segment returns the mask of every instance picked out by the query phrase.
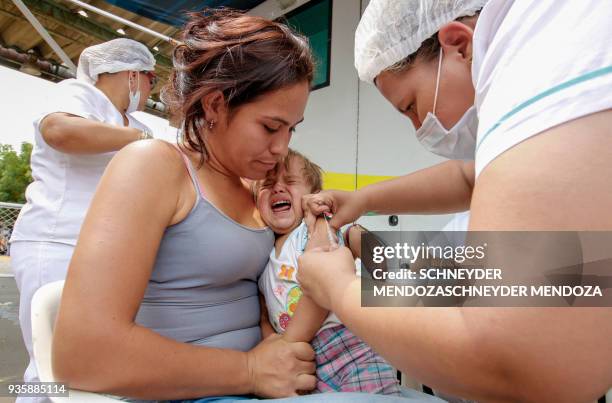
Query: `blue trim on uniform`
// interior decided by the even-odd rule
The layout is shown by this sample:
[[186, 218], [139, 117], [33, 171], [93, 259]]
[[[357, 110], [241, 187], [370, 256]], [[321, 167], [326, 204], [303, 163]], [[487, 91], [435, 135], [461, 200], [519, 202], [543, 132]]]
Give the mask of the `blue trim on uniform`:
[[608, 66], [582, 75], [553, 87], [533, 97], [517, 106], [505, 115], [486, 132], [481, 140], [477, 145], [476, 152], [487, 137], [505, 121], [520, 111], [540, 100], [555, 93], [578, 84], [604, 75], [612, 73], [612, 66]]

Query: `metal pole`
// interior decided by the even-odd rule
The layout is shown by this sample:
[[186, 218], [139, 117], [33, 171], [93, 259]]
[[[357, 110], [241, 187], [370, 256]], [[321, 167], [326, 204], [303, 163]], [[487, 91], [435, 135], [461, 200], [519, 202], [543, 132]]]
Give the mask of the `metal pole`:
[[91, 5], [78, 0], [65, 0], [71, 3], [75, 4], [83, 8], [121, 23], [161, 39], [174, 45], [180, 44], [181, 42], [143, 26], [133, 22]]
[[25, 17], [49, 45], [60, 58], [65, 65], [74, 73], [76, 73], [76, 67], [68, 56], [61, 48], [57, 43], [50, 35], [28, 8], [21, 0], [12, 0], [18, 9], [22, 12]]

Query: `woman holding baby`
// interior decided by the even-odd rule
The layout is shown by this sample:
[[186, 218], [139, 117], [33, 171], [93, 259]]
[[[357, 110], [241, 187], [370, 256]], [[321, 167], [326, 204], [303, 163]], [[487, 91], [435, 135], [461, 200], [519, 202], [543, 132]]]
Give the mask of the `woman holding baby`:
[[[312, 58], [307, 41], [283, 24], [230, 11], [215, 11], [191, 16], [174, 56], [175, 67], [165, 99], [182, 119], [182, 139], [177, 146], [154, 140], [128, 146], [118, 153], [105, 172], [83, 226], [66, 281], [54, 335], [53, 364], [55, 377], [74, 388], [141, 399], [185, 399], [209, 396], [227, 400], [273, 397], [316, 401], [321, 395], [297, 396], [297, 392], [315, 388], [314, 352], [308, 342], [290, 341], [275, 334], [261, 341], [257, 280], [266, 265], [276, 237], [258, 212], [251, 189], [252, 181], [261, 180], [285, 157], [293, 129], [302, 121], [313, 74]], [[338, 393], [324, 397], [326, 401], [400, 401], [399, 397]]]

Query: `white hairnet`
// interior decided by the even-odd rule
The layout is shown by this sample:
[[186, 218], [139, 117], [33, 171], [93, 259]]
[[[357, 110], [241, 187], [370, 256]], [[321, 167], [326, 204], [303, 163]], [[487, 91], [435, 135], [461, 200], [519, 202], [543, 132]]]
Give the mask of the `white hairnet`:
[[437, 32], [443, 25], [460, 17], [473, 15], [484, 6], [487, 0], [371, 0], [363, 14], [356, 31], [355, 38], [355, 66], [361, 80], [372, 83], [377, 75], [385, 69], [405, 58], [417, 51], [423, 42]]
[[123, 71], [153, 71], [155, 67], [155, 61], [154, 57], [147, 47], [141, 43], [127, 38], [119, 38], [106, 42], [85, 48], [79, 58], [77, 73], [77, 79], [85, 81], [93, 84], [97, 81], [99, 73], [113, 73]]

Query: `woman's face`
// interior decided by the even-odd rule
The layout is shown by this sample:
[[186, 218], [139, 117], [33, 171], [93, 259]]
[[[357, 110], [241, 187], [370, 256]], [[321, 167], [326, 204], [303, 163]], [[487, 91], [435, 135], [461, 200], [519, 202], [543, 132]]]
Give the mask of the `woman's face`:
[[439, 36], [443, 51], [437, 100], [435, 113], [433, 110], [439, 61], [439, 56], [427, 61], [421, 58], [417, 58], [413, 65], [399, 71], [384, 71], [376, 77], [375, 84], [383, 96], [399, 111], [410, 119], [416, 129], [420, 128], [429, 112], [433, 112], [445, 128], [450, 129], [457, 123], [462, 116], [474, 103], [474, 90], [471, 74], [471, 36], [473, 32], [469, 26], [455, 22], [441, 28]]
[[255, 180], [266, 178], [266, 173], [273, 168], [278, 161], [287, 154], [289, 142], [297, 124], [302, 121], [309, 93], [309, 86], [308, 82], [303, 82], [268, 93], [247, 104], [241, 106], [234, 110], [231, 117], [227, 118], [227, 113], [220, 113], [212, 130], [208, 130], [206, 136], [207, 146], [212, 157], [227, 171], [237, 176]]

